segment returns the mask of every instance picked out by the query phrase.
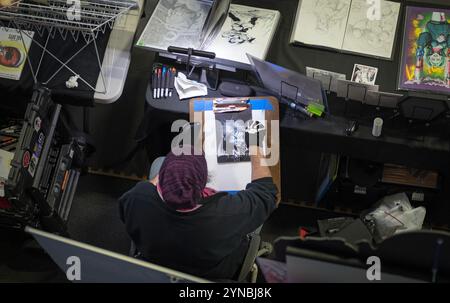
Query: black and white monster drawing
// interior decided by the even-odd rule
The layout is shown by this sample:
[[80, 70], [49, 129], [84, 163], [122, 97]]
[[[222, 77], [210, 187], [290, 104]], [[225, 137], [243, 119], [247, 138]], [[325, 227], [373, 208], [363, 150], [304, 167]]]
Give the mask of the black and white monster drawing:
[[222, 33], [222, 37], [227, 39], [230, 44], [234, 44], [253, 43], [256, 39], [254, 35], [252, 35], [252, 31], [257, 25], [259, 23], [270, 21], [272, 22], [273, 16], [259, 10], [246, 10], [230, 9], [228, 16], [231, 20], [231, 29], [226, 31]]

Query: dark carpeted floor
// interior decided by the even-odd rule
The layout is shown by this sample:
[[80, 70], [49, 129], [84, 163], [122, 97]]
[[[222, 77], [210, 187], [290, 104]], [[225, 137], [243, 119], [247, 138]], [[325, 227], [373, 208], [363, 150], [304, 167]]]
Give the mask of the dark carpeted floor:
[[68, 231], [72, 239], [120, 253], [127, 254], [129, 250], [130, 241], [119, 218], [118, 207], [118, 198], [133, 186], [137, 182], [117, 178], [91, 175], [86, 175], [81, 178], [76, 196], [74, 200], [71, 213], [69, 218]]
[[[93, 175], [86, 175], [81, 177], [69, 219], [68, 231], [72, 239], [123, 254], [128, 254], [130, 242], [118, 214], [118, 198], [137, 182], [117, 178]], [[32, 242], [23, 240], [27, 238], [22, 233], [0, 231], [0, 282], [65, 282], [65, 276], [42, 251], [33, 247]], [[280, 205], [265, 224], [262, 233], [263, 240], [270, 242], [280, 236], [297, 236], [299, 226], [315, 226], [318, 218], [326, 218], [336, 216], [335, 214], [287, 205]], [[29, 248], [23, 250], [23, 246]]]

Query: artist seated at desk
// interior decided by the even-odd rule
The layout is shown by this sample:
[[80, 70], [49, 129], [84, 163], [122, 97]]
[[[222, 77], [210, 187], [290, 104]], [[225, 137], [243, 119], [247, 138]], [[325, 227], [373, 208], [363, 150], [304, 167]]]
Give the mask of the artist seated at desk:
[[207, 164], [204, 156], [184, 155], [178, 156], [170, 153], [164, 158], [159, 158], [153, 163], [150, 175], [150, 181], [141, 182], [121, 197], [119, 202], [121, 220], [125, 223], [127, 231], [142, 257], [147, 261], [196, 276], [213, 279], [236, 279], [248, 249], [247, 235], [258, 229], [265, 221], [276, 207], [277, 188], [273, 182], [269, 168], [260, 164], [261, 156], [252, 156], [252, 182], [243, 190], [234, 195], [216, 192], [212, 189], [206, 187], [208, 176]]

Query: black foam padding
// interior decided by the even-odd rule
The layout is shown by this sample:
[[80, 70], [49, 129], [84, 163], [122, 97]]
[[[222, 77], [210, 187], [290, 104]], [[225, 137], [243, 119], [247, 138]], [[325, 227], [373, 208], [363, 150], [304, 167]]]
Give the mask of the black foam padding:
[[414, 93], [410, 93], [406, 96], [400, 101], [399, 106], [400, 112], [402, 116], [408, 119], [424, 121], [431, 121], [439, 117], [444, 113], [448, 111], [447, 100], [447, 96], [441, 96], [422, 94]]
[[252, 88], [246, 85], [237, 83], [229, 82], [222, 82], [219, 87], [219, 90], [222, 95], [229, 97], [250, 97], [254, 95], [254, 92]]

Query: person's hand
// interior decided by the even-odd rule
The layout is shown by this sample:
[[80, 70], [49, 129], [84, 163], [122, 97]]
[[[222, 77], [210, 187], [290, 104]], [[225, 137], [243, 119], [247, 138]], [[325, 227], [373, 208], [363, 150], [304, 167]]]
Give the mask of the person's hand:
[[261, 148], [257, 146], [251, 146], [250, 149], [252, 168], [252, 181], [262, 178], [267, 177], [271, 177], [271, 172], [269, 166], [270, 165], [267, 165], [266, 159], [264, 154], [262, 148]]
[[258, 121], [251, 120], [247, 122], [246, 127], [246, 143], [249, 149], [251, 145], [255, 145], [261, 147], [262, 147], [266, 136], [266, 128], [264, 124]]

